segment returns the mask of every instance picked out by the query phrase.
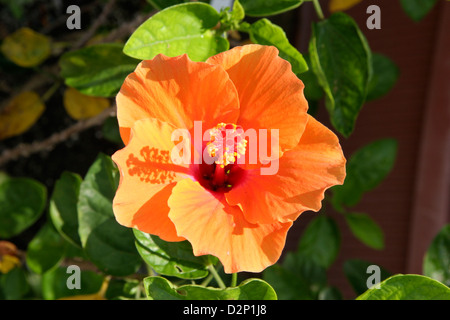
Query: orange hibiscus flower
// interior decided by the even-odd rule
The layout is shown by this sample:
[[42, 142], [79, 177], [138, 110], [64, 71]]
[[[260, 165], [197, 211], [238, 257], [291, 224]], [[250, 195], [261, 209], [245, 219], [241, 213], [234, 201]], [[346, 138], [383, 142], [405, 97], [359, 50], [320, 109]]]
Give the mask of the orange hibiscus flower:
[[[345, 160], [337, 136], [307, 113], [308, 105], [303, 93], [304, 84], [292, 73], [290, 64], [278, 56], [278, 51], [274, 46], [246, 45], [226, 51], [210, 58], [205, 62], [193, 62], [185, 55], [174, 57], [159, 55], [151, 60], [142, 61], [126, 79], [117, 97], [117, 113], [121, 136], [126, 146], [111, 157], [120, 168], [121, 180], [113, 202], [115, 217], [120, 224], [153, 234], [167, 241], [189, 240], [195, 255], [211, 254], [219, 258], [227, 274], [242, 271], [259, 272], [278, 260], [284, 247], [287, 233], [293, 222], [305, 210], [319, 211], [326, 188], [343, 183], [345, 176]], [[269, 130], [266, 144], [259, 142], [258, 147], [268, 145], [270, 156], [258, 150], [257, 162], [250, 161], [255, 151], [249, 138], [241, 132], [253, 129], [259, 139]], [[199, 135], [197, 123], [201, 124], [203, 140], [205, 129], [210, 129], [201, 144], [180, 151], [180, 146], [190, 142], [193, 136]], [[175, 149], [191, 161], [173, 161]], [[275, 174], [262, 174], [262, 169], [274, 164]], [[173, 139], [177, 129], [184, 129], [190, 134]], [[212, 161], [200, 161], [204, 155], [211, 157]], [[221, 149], [219, 142], [225, 143]]]

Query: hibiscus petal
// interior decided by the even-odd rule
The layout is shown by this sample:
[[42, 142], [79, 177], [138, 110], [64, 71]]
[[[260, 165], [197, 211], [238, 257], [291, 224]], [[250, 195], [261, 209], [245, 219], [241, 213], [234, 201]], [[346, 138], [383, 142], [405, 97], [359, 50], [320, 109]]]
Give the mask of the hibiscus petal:
[[206, 190], [197, 182], [187, 179], [177, 183], [173, 190], [168, 203], [170, 208], [169, 217], [175, 225], [178, 235], [185, 237], [192, 244], [195, 255], [211, 254], [219, 258], [224, 267], [225, 273], [231, 273], [243, 271], [258, 272], [275, 263], [279, 258], [285, 244], [286, 235], [292, 223], [255, 224], [248, 223], [244, 218], [242, 212], [238, 206], [231, 207], [226, 203], [223, 193], [212, 193]]
[[234, 48], [209, 58], [206, 62], [220, 65], [227, 71], [238, 92], [240, 104], [240, 113], [238, 123], [245, 129], [279, 129], [281, 153], [295, 147], [298, 143], [306, 125], [308, 105], [303, 93], [304, 85], [292, 71], [291, 66], [288, 62], [278, 56], [278, 50], [274, 47], [253, 44]]
[[241, 205], [245, 218], [252, 223], [268, 223], [272, 221], [293, 221], [304, 211], [309, 210], [316, 211], [320, 210], [325, 190], [332, 186], [343, 184], [345, 177], [345, 159], [337, 137], [333, 132], [310, 116], [306, 128], [298, 145], [293, 149], [286, 152], [278, 161], [279, 168], [277, 173], [272, 175], [261, 175], [259, 170], [248, 170], [240, 183], [232, 188], [225, 196], [230, 205]]
[[171, 141], [171, 134], [175, 128], [169, 124], [160, 121], [156, 119], [145, 119], [136, 121], [132, 130], [131, 139], [126, 147], [116, 152], [112, 158], [119, 168], [121, 175], [119, 186], [113, 201], [113, 208], [116, 219], [120, 224], [129, 227], [134, 227], [144, 232], [155, 234], [168, 241], [179, 241], [184, 239], [177, 235], [174, 225], [168, 217], [169, 209], [167, 205], [167, 200], [176, 182], [189, 177], [188, 166], [183, 164], [177, 165], [172, 163], [170, 153], [176, 143]]
[[202, 121], [205, 129], [213, 128], [218, 122], [235, 123], [239, 113], [239, 104], [236, 90], [228, 75], [220, 66], [208, 64], [203, 62], [193, 62], [185, 55], [174, 57], [167, 57], [161, 54], [152, 59], [143, 61], [137, 66], [135, 71], [126, 78], [116, 98], [117, 106], [117, 113], [122, 139], [126, 145], [129, 139], [130, 131], [135, 121], [146, 118], [155, 118], [173, 125], [178, 128], [185, 128], [190, 130], [193, 126], [194, 121]]

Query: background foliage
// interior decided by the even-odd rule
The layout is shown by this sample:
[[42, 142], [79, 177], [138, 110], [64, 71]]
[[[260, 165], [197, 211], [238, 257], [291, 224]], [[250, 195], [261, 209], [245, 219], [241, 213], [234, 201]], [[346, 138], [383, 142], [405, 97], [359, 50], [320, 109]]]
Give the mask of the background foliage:
[[[372, 249], [381, 250], [385, 247], [383, 231], [371, 217], [370, 212], [355, 212], [354, 208], [365, 194], [378, 186], [389, 174], [396, 160], [397, 142], [389, 137], [374, 141], [348, 156], [347, 177], [344, 185], [332, 188], [326, 195], [324, 209], [310, 223], [302, 235], [296, 251], [288, 252], [280, 263], [268, 268], [258, 277], [246, 275], [224, 275], [217, 258], [210, 256], [194, 257], [189, 242], [168, 243], [154, 236], [119, 226], [113, 215], [112, 202], [118, 183], [118, 172], [109, 155], [122, 146], [114, 113], [114, 98], [127, 74], [133, 71], [140, 60], [149, 59], [160, 53], [171, 56], [187, 53], [192, 60], [202, 61], [235, 45], [249, 42], [277, 46], [281, 57], [291, 62], [293, 72], [305, 83], [305, 94], [314, 115], [319, 101], [324, 101], [333, 129], [345, 139], [352, 134], [359, 113], [365, 102], [382, 97], [394, 86], [399, 74], [398, 68], [390, 58], [372, 51], [362, 31], [350, 16], [341, 12], [362, 1], [337, 0], [329, 2], [330, 16], [324, 17], [319, 1], [297, 0], [288, 1], [248, 0], [235, 1], [232, 7], [218, 11], [206, 2], [148, 0], [148, 3], [130, 6], [114, 0], [85, 4], [84, 10], [99, 10], [98, 18], [82, 28], [88, 30], [78, 38], [65, 38], [68, 32], [63, 25], [67, 16], [48, 24], [40, 32], [20, 25], [29, 19], [33, 25], [32, 9], [43, 5], [37, 0], [27, 0], [12, 2], [2, 0], [6, 5], [0, 12], [16, 30], [2, 39], [0, 61], [6, 92], [0, 111], [0, 138], [4, 144], [0, 165], [50, 149], [63, 142], [70, 146], [73, 137], [94, 126], [101, 126], [101, 149], [97, 142], [92, 143], [91, 154], [78, 155], [76, 147], [66, 156], [61, 156], [64, 170], [55, 164], [56, 181], [20, 176], [20, 164], [14, 172], [0, 172], [0, 299], [61, 299], [254, 299], [342, 299], [341, 292], [327, 282], [327, 272], [339, 253], [341, 231], [336, 222], [326, 211], [328, 205], [341, 213], [356, 239]], [[437, 235], [424, 258], [423, 275], [393, 275], [382, 268], [380, 289], [367, 289], [368, 268], [373, 263], [355, 259], [346, 261], [344, 271], [358, 299], [450, 299], [450, 229], [448, 225]], [[313, 24], [308, 52], [300, 52], [291, 44], [283, 28], [273, 23], [271, 17], [297, 8], [306, 2], [313, 2], [317, 15], [317, 22]], [[400, 0], [405, 12], [415, 21], [422, 19], [437, 1], [418, 1]], [[81, 266], [81, 289], [69, 289], [66, 284], [69, 264]], [[114, 12], [120, 15], [115, 24], [107, 16]], [[83, 178], [76, 169], [81, 165], [87, 167]], [[35, 130], [42, 120], [46, 131]], [[130, 22], [116, 25], [122, 19]]]

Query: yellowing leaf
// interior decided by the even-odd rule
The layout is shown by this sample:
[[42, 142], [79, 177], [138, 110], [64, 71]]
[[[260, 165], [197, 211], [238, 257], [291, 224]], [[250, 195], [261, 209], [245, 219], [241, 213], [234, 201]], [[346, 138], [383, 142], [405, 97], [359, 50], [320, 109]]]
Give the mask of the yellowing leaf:
[[9, 255], [2, 255], [4, 256], [0, 256], [0, 273], [6, 274], [7, 273], [11, 270], [20, 265], [20, 261], [17, 257]]
[[6, 106], [0, 112], [0, 140], [3, 139], [21, 134], [26, 131], [39, 119], [45, 108], [45, 106], [39, 95], [34, 92], [28, 91], [20, 94], [12, 98]]
[[344, 11], [354, 6], [362, 1], [363, 0], [331, 0], [329, 3], [329, 11], [331, 12]]
[[32, 67], [40, 64], [51, 54], [51, 42], [49, 38], [28, 28], [21, 28], [5, 38], [0, 49], [6, 57], [17, 65], [24, 67]]
[[108, 99], [99, 97], [94, 97], [83, 94], [73, 88], [70, 87], [65, 90], [64, 96], [64, 106], [67, 112], [72, 118], [77, 120], [86, 119], [97, 115], [110, 106], [110, 103]]

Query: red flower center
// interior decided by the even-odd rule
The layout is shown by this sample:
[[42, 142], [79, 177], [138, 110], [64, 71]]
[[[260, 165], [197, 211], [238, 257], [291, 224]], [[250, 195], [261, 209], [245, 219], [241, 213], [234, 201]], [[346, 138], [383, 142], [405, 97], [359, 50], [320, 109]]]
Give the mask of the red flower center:
[[242, 127], [234, 124], [219, 123], [217, 126], [209, 130], [210, 141], [204, 144], [203, 155], [210, 157], [210, 161], [203, 161], [199, 166], [197, 179], [202, 186], [209, 190], [217, 192], [227, 192], [240, 181], [245, 171], [238, 165], [240, 158], [245, 159], [247, 141], [244, 137], [244, 132]]

